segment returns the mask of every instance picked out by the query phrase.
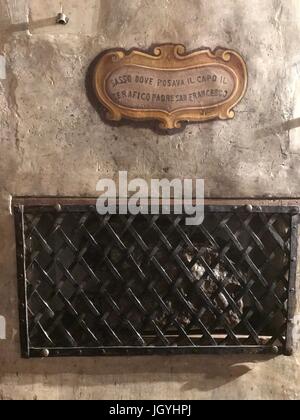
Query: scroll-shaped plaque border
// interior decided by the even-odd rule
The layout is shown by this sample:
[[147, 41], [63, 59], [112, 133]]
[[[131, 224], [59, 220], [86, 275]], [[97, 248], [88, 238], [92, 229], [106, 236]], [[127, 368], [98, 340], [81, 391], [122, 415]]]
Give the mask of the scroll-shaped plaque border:
[[[222, 48], [218, 48], [213, 52], [209, 49], [203, 49], [186, 54], [186, 49], [184, 45], [168, 44], [155, 47], [152, 54], [137, 50], [126, 51], [122, 50], [109, 51], [103, 55], [99, 59], [96, 64], [93, 79], [93, 86], [98, 99], [108, 111], [105, 117], [110, 121], [119, 121], [125, 118], [131, 120], [156, 120], [160, 121], [160, 128], [169, 130], [176, 129], [181, 129], [183, 121], [190, 122], [197, 122], [213, 120], [218, 118], [222, 120], [233, 119], [235, 115], [233, 109], [241, 100], [245, 94], [247, 87], [247, 70], [246, 65], [242, 57], [236, 52], [232, 50]], [[114, 102], [108, 94], [106, 90], [106, 81], [113, 72], [125, 66], [131, 65], [163, 71], [166, 70], [178, 70], [198, 68], [204, 67], [210, 65], [217, 66], [221, 66], [230, 72], [234, 80], [234, 89], [232, 95], [226, 100], [214, 105], [198, 107], [193, 107], [170, 111], [155, 109], [136, 109], [123, 106]]]

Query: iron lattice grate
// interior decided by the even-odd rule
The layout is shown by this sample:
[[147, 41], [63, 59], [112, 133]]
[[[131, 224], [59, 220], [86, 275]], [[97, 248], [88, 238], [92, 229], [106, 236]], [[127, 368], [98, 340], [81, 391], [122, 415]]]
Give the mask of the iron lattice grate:
[[28, 357], [81, 355], [177, 353], [242, 352], [271, 352], [292, 354], [292, 320], [295, 302], [295, 286], [298, 216], [292, 207], [254, 207], [250, 213], [245, 207], [217, 206], [206, 206], [204, 223], [199, 226], [185, 226], [185, 215], [125, 215], [99, 216], [94, 206], [80, 205], [64, 206], [15, 206], [17, 244], [22, 355]]

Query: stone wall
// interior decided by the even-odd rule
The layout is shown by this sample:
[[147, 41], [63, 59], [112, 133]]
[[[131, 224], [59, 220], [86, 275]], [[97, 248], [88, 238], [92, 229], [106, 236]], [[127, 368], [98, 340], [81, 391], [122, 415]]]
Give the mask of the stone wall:
[[[19, 354], [15, 251], [13, 219], [10, 213], [11, 198], [18, 195], [96, 196], [95, 186], [100, 177], [117, 177], [119, 170], [128, 170], [130, 177], [156, 178], [199, 177], [206, 179], [206, 195], [210, 197], [300, 197], [300, 131], [300, 52], [300, 3], [296, 0], [209, 0], [63, 0], [64, 9], [71, 19], [67, 26], [55, 25], [55, 16], [60, 10], [60, 0], [0, 0], [0, 54], [6, 59], [6, 74], [0, 72], [0, 223], [1, 250], [0, 255], [0, 314], [7, 319], [7, 339], [0, 342], [0, 398], [187, 398], [296, 398], [300, 396], [299, 353], [290, 358], [280, 357], [272, 358], [247, 356], [206, 357], [202, 356], [184, 357], [123, 358], [113, 359], [21, 360]], [[116, 47], [130, 48], [134, 46], [146, 49], [153, 44], [167, 42], [184, 43], [188, 49], [222, 46], [238, 50], [246, 60], [249, 71], [249, 87], [246, 97], [238, 107], [235, 120], [191, 125], [183, 132], [170, 136], [160, 136], [149, 129], [124, 126], [116, 128], [104, 125], [95, 109], [88, 100], [85, 81], [90, 62], [103, 50]]]

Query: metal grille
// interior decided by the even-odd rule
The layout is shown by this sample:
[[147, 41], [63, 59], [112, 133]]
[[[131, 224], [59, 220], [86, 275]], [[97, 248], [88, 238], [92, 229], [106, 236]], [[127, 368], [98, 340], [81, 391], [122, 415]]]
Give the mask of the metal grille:
[[185, 226], [185, 215], [125, 215], [99, 216], [94, 206], [81, 205], [51, 206], [15, 206], [22, 353], [24, 357], [127, 354], [237, 352], [255, 352], [292, 353], [292, 323], [295, 301], [295, 284], [297, 243], [298, 209], [287, 207], [256, 207], [206, 206], [204, 223], [199, 226]]

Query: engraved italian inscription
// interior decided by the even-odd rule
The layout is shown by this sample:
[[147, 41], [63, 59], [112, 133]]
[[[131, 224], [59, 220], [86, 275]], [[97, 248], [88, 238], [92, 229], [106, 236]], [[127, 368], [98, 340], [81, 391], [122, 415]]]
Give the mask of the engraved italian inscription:
[[209, 50], [202, 50], [187, 55], [183, 46], [170, 44], [155, 48], [153, 55], [134, 50], [129, 53], [122, 51], [107, 52], [99, 61], [96, 67], [94, 78], [94, 85], [96, 94], [99, 100], [108, 110], [107, 118], [114, 121], [118, 121], [124, 118], [135, 120], [159, 120], [161, 128], [167, 129], [180, 128], [182, 121], [205, 121], [217, 118], [224, 119], [230, 119], [234, 117], [233, 109], [240, 101], [245, 94], [247, 83], [247, 73], [246, 66], [242, 58], [235, 52], [223, 49], [219, 49], [213, 53]]
[[233, 74], [221, 66], [208, 66], [191, 69], [172, 71], [156, 69], [150, 69], [134, 66], [128, 66], [124, 69], [118, 69], [111, 74], [106, 82], [106, 89], [108, 94], [112, 101], [118, 105], [134, 109], [143, 109], [164, 110], [170, 112], [183, 108], [204, 107], [220, 104], [228, 100], [234, 92], [235, 87]]

